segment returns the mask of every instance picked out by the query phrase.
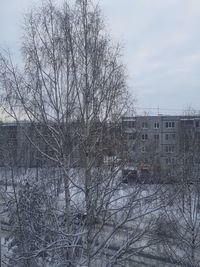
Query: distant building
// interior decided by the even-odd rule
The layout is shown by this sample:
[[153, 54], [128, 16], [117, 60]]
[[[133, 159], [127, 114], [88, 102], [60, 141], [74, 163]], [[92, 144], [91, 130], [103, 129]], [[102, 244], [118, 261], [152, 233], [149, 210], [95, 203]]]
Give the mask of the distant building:
[[[46, 124], [26, 122], [0, 123], [0, 167], [10, 166], [25, 167], [29, 168], [29, 167], [56, 166], [60, 167], [65, 151], [69, 157], [68, 162], [72, 168], [83, 165], [83, 158], [84, 148], [81, 147], [81, 143], [77, 141], [82, 133], [83, 128], [80, 122], [73, 122], [66, 126], [60, 124], [60, 133], [53, 123]], [[106, 124], [98, 122], [92, 122], [89, 139], [90, 141], [91, 149], [90, 153], [91, 157], [95, 158], [95, 164], [97, 165], [102, 164], [105, 160], [105, 164], [109, 165], [113, 161], [117, 164], [120, 160], [115, 156], [120, 154], [122, 141], [120, 124], [116, 125], [111, 123]], [[62, 132], [62, 137], [58, 136]], [[82, 141], [84, 145], [84, 140]]]
[[147, 169], [157, 171], [171, 168], [171, 166], [175, 165], [179, 157], [180, 153], [186, 150], [186, 141], [189, 137], [188, 141], [195, 140], [199, 142], [200, 138], [200, 116], [171, 116], [160, 115], [156, 116], [146, 116], [126, 117], [122, 117], [122, 129], [126, 143], [126, 148], [129, 155], [129, 161], [140, 169]]
[[[156, 116], [148, 116], [122, 117], [121, 125], [94, 123], [94, 132], [91, 132], [91, 142], [95, 143], [92, 147], [92, 152], [97, 160], [97, 164], [112, 164], [113, 160], [117, 164], [122, 161], [144, 173], [151, 171], [155, 173], [172, 168], [179, 160], [181, 153], [187, 153], [199, 147], [200, 141], [200, 116], [171, 116], [160, 115]], [[19, 123], [0, 123], [0, 166], [15, 166], [38, 167], [46, 165], [53, 165], [56, 163], [50, 159], [55, 157], [55, 151], [58, 151], [61, 155], [56, 155], [56, 157], [62, 156], [62, 152], [56, 147], [57, 143], [46, 125], [39, 124], [35, 125], [29, 122], [21, 122]], [[76, 143], [77, 137], [74, 133], [81, 131], [81, 125], [77, 122], [73, 122], [66, 130], [66, 148], [71, 150], [70, 154], [71, 166], [76, 167], [82, 164], [82, 155], [79, 147], [79, 143]]]

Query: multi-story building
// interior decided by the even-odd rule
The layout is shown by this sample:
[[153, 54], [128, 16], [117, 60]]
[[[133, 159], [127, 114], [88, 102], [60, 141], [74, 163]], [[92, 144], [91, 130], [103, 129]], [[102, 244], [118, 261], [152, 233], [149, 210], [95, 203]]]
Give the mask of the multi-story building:
[[12, 122], [0, 123], [0, 167], [12, 166], [21, 167], [39, 167], [45, 164], [53, 164], [48, 162], [48, 159], [43, 156], [39, 151], [44, 151], [45, 153], [50, 155], [49, 148], [43, 139], [45, 139], [41, 135], [41, 130], [45, 131], [45, 127], [41, 126], [40, 135], [36, 130], [31, 123], [26, 121], [20, 123]]
[[[82, 166], [84, 157], [83, 157], [85, 141], [84, 139], [83, 128], [80, 122], [73, 122], [67, 126], [61, 125], [59, 131], [53, 123], [45, 124], [33, 123], [26, 121], [22, 121], [18, 123], [14, 122], [0, 123], [0, 167], [8, 166], [27, 167], [58, 166], [62, 163], [64, 153], [68, 154], [68, 163], [72, 167]], [[122, 148], [123, 141], [121, 137], [121, 129], [120, 124], [107, 123], [93, 122], [93, 124], [90, 128], [90, 135], [87, 137], [90, 142], [90, 156], [94, 158], [96, 166], [103, 163], [105, 159], [113, 159], [112, 161], [116, 159], [116, 155], [119, 155]], [[82, 133], [83, 141], [78, 139]], [[62, 136], [59, 135], [61, 132]]]
[[200, 116], [173, 116], [160, 115], [156, 116], [147, 116], [125, 117], [122, 118], [122, 129], [126, 143], [126, 147], [130, 162], [139, 169], [148, 169], [156, 171], [168, 169], [175, 165], [179, 157], [181, 152], [186, 151], [186, 142], [193, 140], [199, 141], [200, 133]]
[[[156, 116], [148, 116], [122, 117], [121, 129], [115, 125], [104, 125], [102, 136], [95, 144], [93, 151], [95, 155], [101, 150], [101, 156], [98, 160], [102, 161], [103, 156], [110, 158], [108, 159], [117, 157], [128, 160], [130, 164], [140, 170], [151, 170], [155, 172], [168, 169], [175, 165], [179, 159], [181, 154], [189, 151], [193, 152], [198, 146], [200, 138], [200, 116], [169, 116], [160, 115]], [[0, 166], [10, 165], [19, 166], [30, 166], [28, 167], [42, 166], [46, 164], [53, 164], [53, 162], [48, 160], [44, 155], [54, 156], [51, 147], [56, 147], [55, 141], [44, 125], [39, 125], [35, 128], [31, 123], [27, 122], [21, 123], [0, 123]], [[81, 157], [80, 150], [73, 140], [72, 158], [72, 162], [77, 162], [80, 166], [81, 162]], [[101, 124], [94, 128], [101, 129]], [[39, 150], [45, 152], [40, 154]], [[95, 154], [95, 149], [97, 149], [97, 153]], [[98, 133], [95, 129], [94, 133]]]

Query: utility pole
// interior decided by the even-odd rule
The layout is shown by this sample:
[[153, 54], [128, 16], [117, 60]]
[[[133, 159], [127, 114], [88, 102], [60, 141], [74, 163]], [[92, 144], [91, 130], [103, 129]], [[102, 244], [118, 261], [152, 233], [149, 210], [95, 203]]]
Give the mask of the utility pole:
[[1, 262], [2, 264], [2, 244], [1, 246], [2, 235], [1, 222], [1, 212], [0, 215], [0, 267], [2, 266]]

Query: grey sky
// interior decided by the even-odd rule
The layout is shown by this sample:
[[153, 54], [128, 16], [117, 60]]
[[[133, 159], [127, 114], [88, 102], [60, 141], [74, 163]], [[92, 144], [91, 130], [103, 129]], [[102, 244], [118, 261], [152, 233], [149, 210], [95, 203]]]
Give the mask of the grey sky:
[[[200, 110], [200, 39], [200, 0], [101, 0], [100, 3], [105, 17], [108, 30], [115, 41], [121, 42], [124, 48], [124, 62], [127, 66], [129, 78], [128, 82], [132, 93], [137, 97], [137, 106], [143, 108], [155, 108], [160, 107], [160, 113], [179, 113], [188, 106]], [[40, 0], [0, 0], [0, 47], [9, 47], [16, 61], [19, 61], [19, 52], [17, 52], [20, 46], [22, 32], [21, 27], [23, 20], [23, 13], [30, 9], [33, 4], [39, 4]]]

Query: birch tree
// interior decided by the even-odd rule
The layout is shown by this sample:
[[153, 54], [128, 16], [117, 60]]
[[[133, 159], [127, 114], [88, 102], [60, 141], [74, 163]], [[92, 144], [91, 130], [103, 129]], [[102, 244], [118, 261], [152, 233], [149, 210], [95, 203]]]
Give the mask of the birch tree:
[[[22, 48], [24, 61], [24, 69], [20, 70], [14, 66], [9, 54], [5, 55], [1, 54], [1, 63], [0, 82], [4, 91], [2, 107], [7, 114], [19, 123], [22, 118], [28, 120], [33, 130], [29, 133], [23, 132], [35, 150], [48, 161], [44, 164], [59, 168], [62, 172], [65, 201], [65, 208], [64, 213], [66, 224], [62, 246], [66, 253], [61, 266], [93, 266], [99, 262], [104, 266], [116, 266], [136, 253], [149, 246], [149, 240], [142, 240], [153, 222], [151, 214], [160, 207], [154, 204], [157, 194], [156, 190], [149, 190], [142, 184], [136, 186], [131, 189], [123, 189], [122, 183], [119, 177], [120, 171], [125, 162], [119, 160], [121, 140], [120, 127], [120, 117], [130, 108], [130, 99], [126, 84], [126, 72], [121, 60], [121, 52], [118, 45], [113, 45], [111, 40], [105, 29], [99, 6], [88, 0], [77, 0], [74, 6], [70, 5], [66, 1], [61, 8], [48, 1], [41, 9], [36, 9], [26, 16], [24, 40]], [[103, 160], [106, 155], [113, 159], [109, 166], [105, 166]], [[63, 194], [60, 190], [58, 197]]]

